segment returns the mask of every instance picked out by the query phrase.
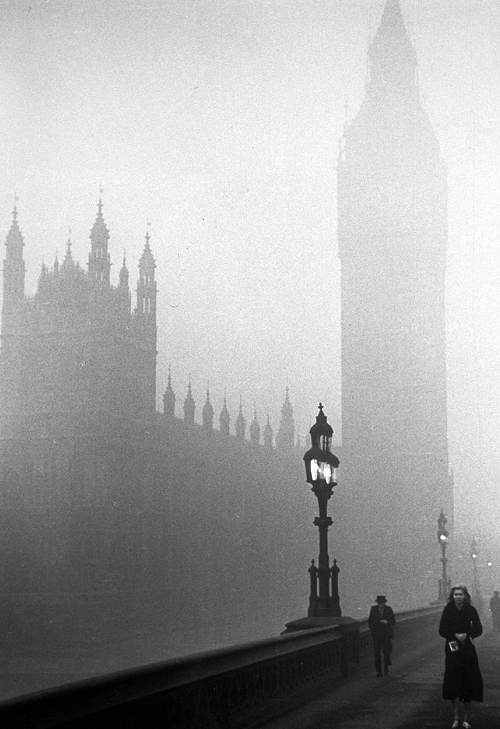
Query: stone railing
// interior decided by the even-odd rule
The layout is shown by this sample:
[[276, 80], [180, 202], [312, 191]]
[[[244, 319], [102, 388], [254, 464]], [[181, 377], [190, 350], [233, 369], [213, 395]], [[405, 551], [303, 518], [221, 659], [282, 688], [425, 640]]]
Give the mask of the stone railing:
[[[0, 703], [0, 726], [4, 729], [42, 729], [53, 727], [64, 729], [117, 729], [126, 726], [132, 729], [147, 729], [160, 726], [178, 729], [241, 729], [262, 724], [265, 720], [286, 712], [350, 678], [348, 674], [355, 674], [357, 666], [371, 659], [371, 642], [366, 620], [339, 626], [300, 631], [274, 638], [172, 660], [104, 676], [6, 701]], [[404, 638], [403, 647], [426, 640], [426, 633], [431, 631], [434, 636], [442, 606], [397, 614], [396, 639]]]

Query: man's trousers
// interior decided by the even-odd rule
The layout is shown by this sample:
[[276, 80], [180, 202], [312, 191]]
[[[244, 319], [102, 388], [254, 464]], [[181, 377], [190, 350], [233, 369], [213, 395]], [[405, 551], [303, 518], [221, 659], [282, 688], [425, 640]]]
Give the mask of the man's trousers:
[[392, 651], [392, 641], [390, 637], [382, 636], [384, 637], [377, 636], [373, 636], [373, 643], [375, 667], [377, 673], [382, 673], [382, 667], [381, 654], [383, 655], [384, 661], [384, 672], [387, 674], [388, 668], [391, 664], [390, 655]]

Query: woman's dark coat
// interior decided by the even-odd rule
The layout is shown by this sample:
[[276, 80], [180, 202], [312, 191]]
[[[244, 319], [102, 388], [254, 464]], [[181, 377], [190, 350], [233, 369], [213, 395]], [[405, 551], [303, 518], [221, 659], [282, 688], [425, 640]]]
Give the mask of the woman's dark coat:
[[[439, 635], [446, 639], [445, 650], [445, 671], [443, 685], [443, 698], [449, 700], [456, 698], [468, 703], [472, 700], [479, 702], [483, 701], [483, 683], [480, 671], [475, 647], [471, 640], [481, 635], [483, 630], [476, 608], [466, 601], [460, 611], [453, 602], [448, 603], [443, 611], [439, 627]], [[459, 641], [459, 651], [452, 652], [449, 645], [449, 641], [456, 641], [456, 634], [467, 633], [467, 638], [464, 644]]]

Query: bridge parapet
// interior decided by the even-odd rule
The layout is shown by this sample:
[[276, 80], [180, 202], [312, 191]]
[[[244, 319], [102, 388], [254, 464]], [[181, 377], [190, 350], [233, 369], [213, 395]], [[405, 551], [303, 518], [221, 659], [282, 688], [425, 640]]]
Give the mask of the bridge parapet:
[[[0, 703], [0, 726], [4, 729], [24, 728], [48, 729], [56, 726], [62, 729], [109, 729], [126, 726], [132, 729], [147, 729], [160, 726], [178, 729], [249, 729], [272, 717], [284, 713], [340, 683], [361, 664], [371, 659], [371, 643], [367, 620], [342, 625], [303, 631], [136, 668], [13, 699]], [[398, 651], [402, 651], [416, 641], [425, 641], [425, 633], [431, 630], [434, 637], [442, 606], [434, 606], [396, 614]]]

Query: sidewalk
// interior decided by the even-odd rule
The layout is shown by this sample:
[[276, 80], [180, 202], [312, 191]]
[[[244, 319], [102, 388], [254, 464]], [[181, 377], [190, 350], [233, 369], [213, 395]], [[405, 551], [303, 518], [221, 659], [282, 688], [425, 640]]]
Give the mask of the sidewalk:
[[[451, 703], [441, 699], [441, 686], [444, 667], [444, 648], [442, 639], [438, 637], [431, 648], [419, 648], [399, 658], [396, 641], [394, 647], [392, 674], [386, 678], [376, 678], [374, 670], [363, 670], [360, 677], [327, 694], [314, 700], [310, 704], [265, 725], [265, 729], [373, 729], [377, 727], [384, 729], [451, 729], [452, 721]], [[474, 704], [470, 723], [473, 729], [500, 729], [500, 634], [488, 632], [475, 642], [484, 681], [485, 699], [483, 704]]]

